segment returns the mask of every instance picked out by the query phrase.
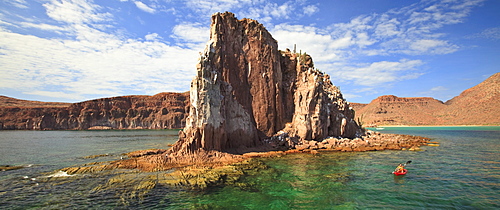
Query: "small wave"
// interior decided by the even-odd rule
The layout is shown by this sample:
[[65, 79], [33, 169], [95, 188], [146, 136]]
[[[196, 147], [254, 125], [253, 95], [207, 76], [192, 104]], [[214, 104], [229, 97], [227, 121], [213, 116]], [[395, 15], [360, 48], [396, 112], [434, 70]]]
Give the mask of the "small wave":
[[55, 177], [69, 177], [74, 176], [76, 175], [71, 175], [64, 171], [59, 171], [55, 173], [50, 175], [44, 177], [50, 178]]

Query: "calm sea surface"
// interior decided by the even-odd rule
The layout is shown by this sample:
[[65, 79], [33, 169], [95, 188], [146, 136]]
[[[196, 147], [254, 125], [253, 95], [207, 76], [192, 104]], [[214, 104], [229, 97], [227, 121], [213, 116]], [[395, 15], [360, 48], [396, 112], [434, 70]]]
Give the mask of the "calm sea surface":
[[[0, 209], [24, 209], [28, 208], [51, 209], [135, 209], [139, 208], [180, 209], [372, 209], [376, 208], [399, 209], [500, 209], [500, 127], [388, 127], [379, 132], [409, 134], [429, 137], [440, 143], [440, 147], [426, 146], [420, 152], [404, 151], [388, 151], [345, 153], [338, 152], [322, 153], [318, 156], [306, 154], [295, 154], [277, 158], [261, 159], [270, 167], [257, 175], [244, 177], [242, 181], [243, 185], [220, 187], [201, 192], [186, 191], [158, 185], [154, 188], [142, 194], [134, 184], [112, 185], [110, 179], [117, 174], [66, 176], [57, 171], [61, 168], [93, 162], [120, 159], [123, 153], [141, 149], [166, 148], [177, 140], [177, 130], [91, 131], [0, 131], [0, 165], [22, 165], [27, 167], [18, 170], [0, 171]], [[391, 173], [397, 163], [410, 161], [407, 175], [395, 177]], [[145, 177], [154, 177], [154, 173], [123, 174], [128, 180], [141, 180]], [[92, 155], [104, 155], [96, 158], [84, 158]]]

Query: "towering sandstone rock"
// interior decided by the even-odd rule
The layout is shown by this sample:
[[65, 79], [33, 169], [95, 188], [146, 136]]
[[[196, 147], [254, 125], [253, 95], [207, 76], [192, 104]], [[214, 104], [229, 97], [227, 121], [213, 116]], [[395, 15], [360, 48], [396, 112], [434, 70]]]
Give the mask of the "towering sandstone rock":
[[293, 138], [300, 140], [319, 140], [329, 136], [354, 137], [361, 134], [362, 130], [354, 120], [354, 112], [343, 98], [339, 90], [331, 83], [329, 76], [315, 70], [311, 57], [307, 55], [298, 55], [289, 51], [281, 52], [275, 40], [263, 25], [254, 20], [246, 19], [239, 20], [231, 12], [213, 14], [212, 19], [210, 40], [200, 58], [197, 67], [197, 74], [191, 84], [190, 96], [191, 106], [184, 130], [179, 132], [179, 140], [168, 152], [178, 154], [191, 153], [201, 149], [207, 150], [228, 151], [262, 146], [264, 140], [274, 135], [281, 130]]

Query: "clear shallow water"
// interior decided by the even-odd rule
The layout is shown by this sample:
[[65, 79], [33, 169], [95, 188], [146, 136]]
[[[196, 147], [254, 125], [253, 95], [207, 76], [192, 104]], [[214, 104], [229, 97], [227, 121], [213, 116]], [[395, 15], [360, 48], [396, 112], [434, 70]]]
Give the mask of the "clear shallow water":
[[115, 159], [124, 153], [142, 149], [161, 148], [168, 148], [168, 144], [172, 144], [177, 140], [178, 130], [126, 130], [110, 131], [107, 130], [103, 131], [0, 131], [0, 165], [26, 165], [30, 164], [41, 165], [54, 165], [58, 167], [65, 167], [73, 165], [79, 162], [84, 163], [89, 162], [84, 157], [94, 155], [109, 155], [110, 159]]
[[[120, 154], [135, 150], [153, 148], [166, 148], [177, 139], [177, 131], [153, 131], [149, 130], [135, 131], [0, 131], [0, 165], [12, 165], [33, 164], [32, 167], [11, 171], [0, 171], [0, 208], [138, 208], [205, 209], [353, 209], [379, 208], [400, 209], [430, 208], [475, 209], [500, 209], [500, 127], [386, 127], [382, 132], [427, 136], [440, 143], [439, 147], [421, 147], [425, 150], [420, 152], [402, 151], [388, 151], [349, 153], [320, 153], [319, 157], [306, 154], [295, 154], [279, 158], [261, 159], [270, 167], [257, 175], [245, 177], [241, 185], [221, 187], [202, 192], [183, 191], [158, 186], [139, 198], [126, 193], [131, 190], [125, 187], [96, 190], [96, 188], [111, 177], [91, 175], [56, 179], [37, 184], [37, 180], [31, 180], [63, 167], [95, 161], [102, 161], [119, 158]], [[406, 176], [395, 177], [391, 173], [397, 163], [413, 160], [407, 167], [409, 171]], [[141, 173], [134, 175], [128, 175], [130, 179], [142, 179], [155, 173]], [[107, 153], [111, 155], [89, 160], [82, 157]]]

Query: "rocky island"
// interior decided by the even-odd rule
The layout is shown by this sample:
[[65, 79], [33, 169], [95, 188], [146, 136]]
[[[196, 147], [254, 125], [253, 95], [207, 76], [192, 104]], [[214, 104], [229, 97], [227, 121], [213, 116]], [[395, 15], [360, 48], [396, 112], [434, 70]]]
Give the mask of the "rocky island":
[[280, 156], [292, 153], [307, 153], [318, 156], [320, 151], [364, 151], [394, 149], [418, 150], [420, 146], [429, 143], [428, 138], [365, 131], [355, 119], [355, 112], [343, 97], [339, 89], [332, 84], [329, 76], [316, 69], [310, 55], [293, 52], [289, 50], [280, 51], [276, 41], [261, 23], [247, 18], [239, 20], [231, 12], [213, 14], [212, 19], [210, 39], [197, 64], [197, 74], [191, 83], [189, 112], [184, 129], [179, 132], [179, 139], [169, 150], [157, 149], [140, 151], [129, 153], [125, 159], [104, 163], [94, 163], [83, 166], [62, 169], [65, 173], [74, 174], [95, 172], [118, 168], [135, 169], [143, 171], [165, 171], [163, 175], [157, 175], [154, 182], [150, 180], [140, 185], [146, 189], [158, 184], [163, 184], [201, 188], [213, 185], [236, 182], [240, 176], [257, 171], [266, 166], [252, 158]]

